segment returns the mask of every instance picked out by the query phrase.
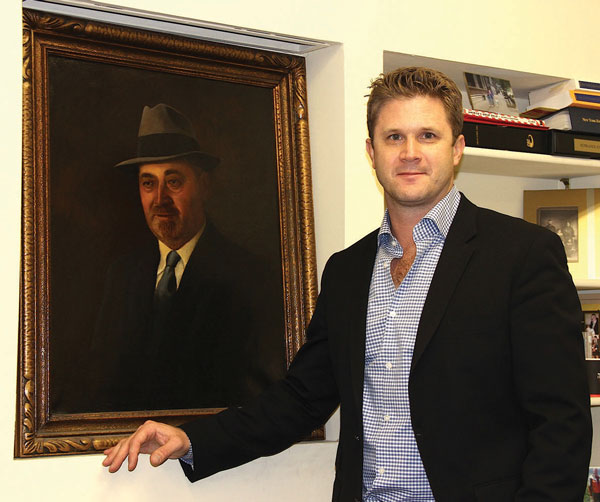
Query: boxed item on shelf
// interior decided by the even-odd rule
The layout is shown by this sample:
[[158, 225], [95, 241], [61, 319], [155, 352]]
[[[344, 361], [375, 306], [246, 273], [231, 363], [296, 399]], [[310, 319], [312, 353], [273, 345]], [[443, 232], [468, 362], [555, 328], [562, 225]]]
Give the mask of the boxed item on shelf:
[[600, 134], [600, 109], [592, 109], [571, 106], [559, 111], [543, 119], [546, 125], [552, 129], [565, 130], [570, 130], [581, 133]]
[[585, 134], [569, 131], [550, 130], [550, 153], [560, 155], [583, 157], [600, 159], [600, 135], [595, 135]]
[[560, 109], [574, 104], [585, 107], [591, 107], [596, 108], [600, 107], [600, 83], [594, 82], [571, 79], [546, 86], [529, 92], [529, 97], [530, 105], [528, 110], [542, 107], [554, 109]]
[[463, 109], [463, 133], [467, 146], [524, 152], [549, 153], [549, 141], [547, 127], [543, 121], [484, 111]]
[[548, 130], [490, 124], [469, 122], [465, 121], [463, 127], [463, 133], [465, 140], [467, 146], [506, 150], [523, 152], [546, 153], [550, 153], [550, 145], [549, 141]]
[[600, 396], [600, 359], [587, 359], [586, 362], [586, 366], [588, 377], [588, 381], [590, 388], [590, 394]]

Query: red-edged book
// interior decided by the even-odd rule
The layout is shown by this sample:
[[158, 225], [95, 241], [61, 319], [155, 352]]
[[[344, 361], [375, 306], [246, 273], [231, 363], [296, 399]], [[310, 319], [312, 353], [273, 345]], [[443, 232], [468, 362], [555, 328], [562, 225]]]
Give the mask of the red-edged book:
[[463, 133], [467, 146], [524, 152], [545, 153], [550, 153], [550, 139], [547, 126], [540, 120], [483, 111], [463, 109]]

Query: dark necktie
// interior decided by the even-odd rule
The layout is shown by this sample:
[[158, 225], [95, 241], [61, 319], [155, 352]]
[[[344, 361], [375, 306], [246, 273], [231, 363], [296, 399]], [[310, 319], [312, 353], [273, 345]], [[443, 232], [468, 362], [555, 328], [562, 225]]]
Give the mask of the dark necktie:
[[173, 296], [176, 291], [177, 287], [175, 273], [175, 265], [179, 262], [180, 258], [179, 254], [175, 251], [170, 251], [166, 259], [166, 266], [162, 276], [155, 290], [155, 298], [158, 304], [163, 304], [168, 303], [169, 299]]
[[[151, 321], [151, 329], [145, 342], [143, 357], [153, 360], [167, 357], [165, 351], [165, 344], [168, 344], [170, 328], [173, 316], [172, 309], [173, 297], [177, 290], [177, 286], [175, 274], [175, 267], [181, 258], [176, 251], [170, 251], [167, 256], [165, 268], [154, 292], [154, 309]], [[157, 380], [156, 368], [149, 367], [143, 369], [140, 377], [144, 383], [144, 392], [149, 393], [142, 402], [152, 402], [152, 393], [161, 385]]]

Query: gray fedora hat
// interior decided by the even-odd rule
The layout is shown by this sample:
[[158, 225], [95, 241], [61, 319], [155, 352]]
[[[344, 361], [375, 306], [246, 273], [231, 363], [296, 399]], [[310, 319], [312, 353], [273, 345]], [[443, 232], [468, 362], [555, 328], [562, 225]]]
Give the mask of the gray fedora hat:
[[161, 103], [153, 107], [145, 106], [143, 110], [138, 133], [136, 157], [118, 163], [115, 167], [128, 170], [136, 169], [140, 164], [161, 162], [176, 159], [186, 158], [195, 164], [207, 170], [213, 169], [219, 162], [218, 158], [202, 150], [191, 122], [180, 112], [171, 106]]

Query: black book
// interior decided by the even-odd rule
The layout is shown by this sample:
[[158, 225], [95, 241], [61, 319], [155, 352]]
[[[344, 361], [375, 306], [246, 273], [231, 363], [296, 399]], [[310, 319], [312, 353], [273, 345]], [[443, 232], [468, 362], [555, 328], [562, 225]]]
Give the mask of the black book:
[[588, 381], [590, 389], [590, 394], [600, 395], [600, 359], [586, 359], [586, 366], [588, 377]]
[[594, 158], [600, 158], [600, 135], [583, 134], [570, 131], [565, 131], [551, 130], [551, 153], [561, 155]]
[[552, 129], [566, 130], [570, 130], [581, 133], [600, 134], [600, 109], [585, 108], [572, 106], [559, 111], [543, 119], [546, 125]]
[[465, 140], [467, 146], [523, 152], [546, 153], [550, 153], [550, 146], [548, 130], [514, 127], [501, 125], [485, 124], [465, 121], [463, 127], [463, 133]]

